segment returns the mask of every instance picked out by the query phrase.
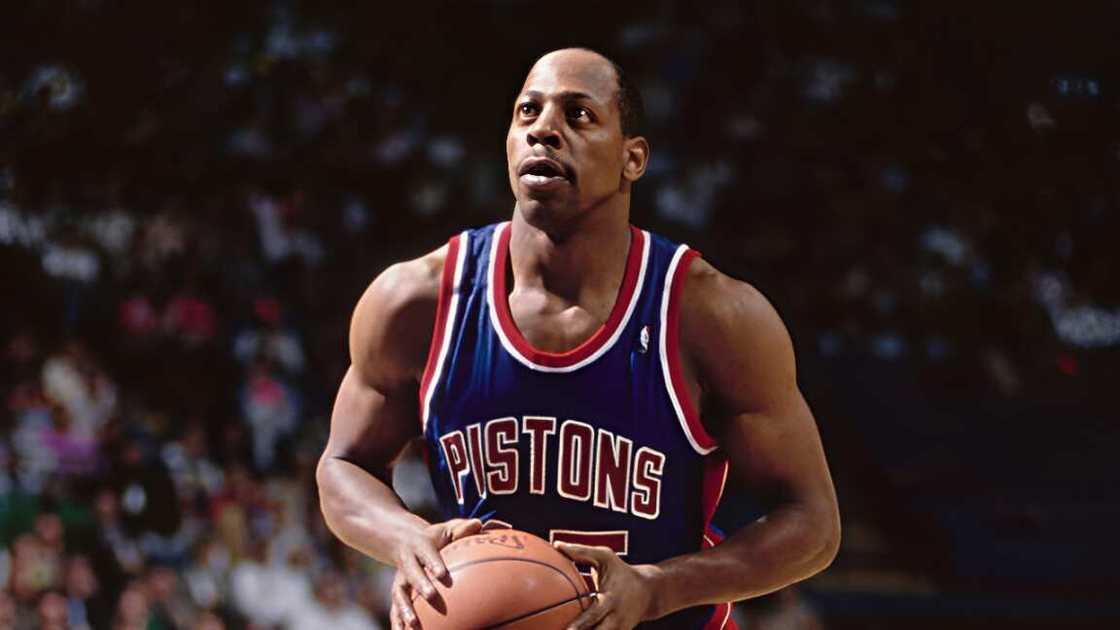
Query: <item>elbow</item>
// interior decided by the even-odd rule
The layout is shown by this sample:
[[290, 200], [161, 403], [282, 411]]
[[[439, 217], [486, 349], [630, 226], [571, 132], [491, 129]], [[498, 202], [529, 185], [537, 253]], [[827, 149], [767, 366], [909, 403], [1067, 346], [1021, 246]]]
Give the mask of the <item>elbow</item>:
[[321, 495], [326, 485], [328, 485], [328, 473], [327, 469], [331, 458], [327, 453], [323, 453], [319, 459], [316, 467], [315, 476], [316, 483]]
[[811, 547], [813, 551], [810, 565], [813, 574], [823, 571], [831, 565], [838, 553], [841, 540], [841, 523], [839, 513], [835, 505], [831, 505], [830, 509], [824, 510], [813, 520], [812, 530], [814, 543]]
[[321, 506], [326, 502], [326, 497], [329, 493], [330, 482], [328, 469], [330, 457], [325, 452], [320, 458], [317, 464], [315, 474], [315, 479]]
[[822, 558], [822, 562], [821, 571], [832, 564], [838, 553], [841, 541], [841, 526], [838, 513], [831, 521], [828, 527], [826, 538], [827, 543]]
[[315, 477], [318, 493], [320, 511], [329, 530], [337, 536], [337, 532], [333, 496], [333, 477], [331, 473], [332, 462], [333, 458], [325, 453], [317, 463]]

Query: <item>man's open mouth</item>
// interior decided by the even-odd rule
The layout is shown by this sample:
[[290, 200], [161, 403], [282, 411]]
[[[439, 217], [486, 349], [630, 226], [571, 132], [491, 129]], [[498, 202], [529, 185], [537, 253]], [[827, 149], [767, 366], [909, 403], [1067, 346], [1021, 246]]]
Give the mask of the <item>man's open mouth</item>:
[[559, 163], [547, 158], [530, 158], [524, 162], [519, 170], [519, 176], [524, 176], [529, 175], [535, 178], [548, 179], [555, 179], [557, 178], [566, 180], [570, 179], [564, 167]]

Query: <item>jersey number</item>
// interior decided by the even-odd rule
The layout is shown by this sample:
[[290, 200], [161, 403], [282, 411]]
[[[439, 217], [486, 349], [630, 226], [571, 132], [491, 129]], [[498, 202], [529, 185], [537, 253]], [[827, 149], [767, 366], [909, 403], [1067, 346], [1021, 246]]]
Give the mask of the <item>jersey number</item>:
[[[561, 530], [552, 529], [550, 533], [550, 543], [555, 541], [592, 546], [601, 546], [609, 548], [622, 558], [628, 554], [629, 530], [593, 531]], [[593, 590], [597, 590], [597, 586], [593, 575], [590, 566], [577, 563], [577, 567], [587, 583], [588, 587]]]

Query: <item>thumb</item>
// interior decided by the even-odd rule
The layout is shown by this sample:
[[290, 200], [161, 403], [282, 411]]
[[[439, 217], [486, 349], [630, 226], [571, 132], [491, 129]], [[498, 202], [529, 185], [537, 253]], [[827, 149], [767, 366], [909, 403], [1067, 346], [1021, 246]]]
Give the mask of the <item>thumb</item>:
[[482, 522], [478, 519], [468, 519], [449, 523], [449, 540], [454, 541], [464, 537], [479, 533], [482, 529]]
[[576, 562], [591, 564], [597, 567], [601, 567], [610, 558], [615, 556], [615, 552], [606, 547], [598, 547], [557, 541], [553, 543], [554, 547]]

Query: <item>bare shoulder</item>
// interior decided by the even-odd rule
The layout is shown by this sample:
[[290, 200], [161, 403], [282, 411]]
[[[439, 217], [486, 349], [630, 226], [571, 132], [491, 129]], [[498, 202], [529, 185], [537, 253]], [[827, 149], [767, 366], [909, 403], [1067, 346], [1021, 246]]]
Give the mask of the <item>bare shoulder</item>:
[[797, 385], [792, 342], [783, 321], [770, 301], [752, 285], [724, 274], [702, 258], [695, 258], [689, 267], [684, 286], [681, 304], [680, 332], [685, 359], [695, 367], [703, 389], [721, 393], [726, 402], [752, 406]]
[[418, 380], [426, 360], [439, 297], [441, 275], [448, 249], [446, 245], [421, 257], [389, 266], [370, 283], [356, 305], [350, 324], [350, 352], [352, 364], [366, 382], [383, 390], [397, 388]]
[[713, 333], [734, 333], [736, 337], [766, 336], [775, 334], [788, 337], [784, 324], [770, 301], [752, 285], [724, 274], [702, 258], [696, 257], [690, 265], [686, 276], [682, 299], [682, 320], [691, 321], [697, 329], [693, 332], [701, 334], [708, 330]]

